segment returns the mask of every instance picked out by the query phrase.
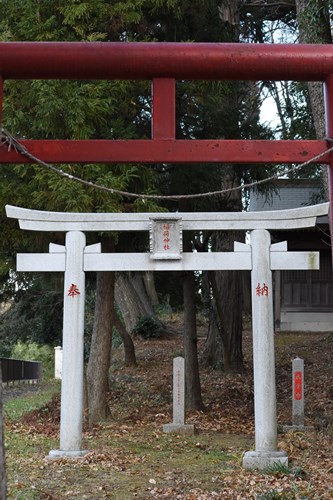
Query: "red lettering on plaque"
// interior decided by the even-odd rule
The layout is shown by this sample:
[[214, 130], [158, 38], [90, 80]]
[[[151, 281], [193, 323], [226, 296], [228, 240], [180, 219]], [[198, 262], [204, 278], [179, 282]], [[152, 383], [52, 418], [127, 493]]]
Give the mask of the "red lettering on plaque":
[[163, 224], [163, 229], [162, 233], [163, 237], [163, 250], [165, 251], [170, 250], [170, 244], [169, 246], [170, 240], [170, 224], [166, 223]]
[[302, 376], [302, 372], [298, 371], [297, 370], [294, 374], [294, 399], [300, 401], [298, 400], [302, 400], [302, 394], [303, 390], [302, 383], [303, 385]]

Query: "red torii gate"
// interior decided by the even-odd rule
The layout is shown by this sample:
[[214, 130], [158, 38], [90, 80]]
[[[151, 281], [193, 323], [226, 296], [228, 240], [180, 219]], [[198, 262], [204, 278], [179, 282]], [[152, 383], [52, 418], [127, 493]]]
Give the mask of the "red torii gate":
[[[175, 134], [175, 83], [177, 79], [198, 80], [274, 80], [323, 81], [325, 90], [326, 123], [327, 138], [333, 138], [333, 45], [182, 43], [69, 42], [0, 42], [0, 95], [2, 103], [3, 81], [7, 79], [65, 79], [86, 80], [113, 79], [152, 80], [153, 107], [152, 112], [152, 138], [148, 140], [21, 140], [22, 144], [36, 157], [50, 163], [128, 163], [132, 162], [151, 163], [159, 162], [170, 163], [198, 163], [202, 162], [237, 163], [302, 163], [325, 151], [331, 146], [331, 142], [323, 140], [177, 140]], [[0, 163], [26, 163], [32, 160], [4, 147], [0, 151]], [[328, 164], [330, 172], [330, 199], [333, 200], [333, 156], [331, 152], [319, 159], [316, 163]], [[333, 210], [330, 214], [330, 224], [333, 228]], [[333, 242], [333, 230], [331, 236]]]

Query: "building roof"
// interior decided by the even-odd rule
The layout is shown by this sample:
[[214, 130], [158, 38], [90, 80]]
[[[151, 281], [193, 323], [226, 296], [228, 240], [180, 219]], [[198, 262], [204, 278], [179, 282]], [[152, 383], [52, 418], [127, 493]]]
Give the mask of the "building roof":
[[[269, 194], [255, 192], [253, 189], [250, 193], [250, 198], [248, 211], [259, 211], [282, 210], [307, 206], [316, 204], [321, 202], [322, 187], [319, 180], [315, 179], [277, 179], [274, 183], [276, 189], [272, 190]], [[323, 224], [328, 224], [328, 219], [327, 215], [322, 217], [318, 218], [318, 223]]]

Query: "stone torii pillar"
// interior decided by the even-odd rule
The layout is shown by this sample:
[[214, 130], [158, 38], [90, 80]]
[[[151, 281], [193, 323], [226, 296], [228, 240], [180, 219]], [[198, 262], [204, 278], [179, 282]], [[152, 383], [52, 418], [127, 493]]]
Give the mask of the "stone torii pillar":
[[252, 319], [253, 351], [255, 424], [255, 451], [246, 452], [243, 458], [243, 467], [248, 468], [264, 468], [275, 463], [289, 464], [286, 452], [277, 450], [276, 388], [275, 373], [274, 327], [273, 312], [273, 293], [272, 270], [298, 270], [302, 269], [313, 270], [319, 269], [319, 252], [287, 252], [287, 241], [271, 244], [270, 233], [264, 229], [257, 229], [250, 232], [250, 246], [235, 242], [235, 249], [250, 253], [252, 258], [251, 275]]
[[[288, 464], [287, 452], [277, 450], [276, 390], [275, 371], [274, 327], [273, 312], [273, 296], [272, 269], [284, 268], [283, 262], [274, 264], [274, 250], [283, 250], [282, 256], [286, 255], [286, 242], [272, 246], [269, 232], [265, 230], [253, 230], [250, 234], [252, 254], [251, 289], [252, 303], [253, 366], [254, 374], [255, 431], [255, 451], [246, 452], [243, 458], [243, 466], [247, 468], [263, 468], [276, 462]], [[296, 268], [309, 268], [306, 264], [300, 262], [300, 255], [289, 252], [288, 258], [292, 260]], [[314, 255], [308, 259], [311, 260], [311, 268], [318, 268], [318, 255]]]
[[[283, 230], [314, 226], [318, 215], [327, 215], [328, 203], [311, 207], [279, 211], [252, 213], [102, 214], [57, 213], [36, 211], [6, 206], [7, 216], [19, 219], [21, 229], [49, 231], [63, 231], [67, 233], [65, 247], [50, 244], [50, 254], [17, 254], [17, 271], [65, 271], [62, 390], [60, 434], [60, 449], [51, 451], [49, 456], [80, 456], [86, 452], [82, 449], [83, 359], [84, 287], [84, 271], [112, 271], [227, 270], [251, 270], [254, 366], [255, 412], [255, 451], [246, 453], [243, 462], [245, 468], [262, 468], [275, 462], [287, 463], [288, 459], [286, 453], [277, 450], [274, 343], [272, 288], [272, 270], [291, 269], [319, 269], [319, 254], [315, 252], [288, 252], [286, 242], [271, 245], [269, 230]], [[234, 252], [182, 253], [182, 229], [221, 230], [251, 230], [251, 245], [235, 242]], [[102, 254], [100, 244], [85, 246], [84, 231], [150, 231], [151, 253]]]
[[17, 256], [17, 269], [27, 271], [39, 269], [41, 271], [64, 271], [63, 337], [62, 375], [61, 388], [61, 405], [60, 450], [50, 450], [49, 457], [54, 458], [61, 456], [77, 457], [85, 454], [86, 450], [81, 450], [82, 436], [83, 405], [84, 347], [84, 324], [85, 290], [84, 256], [88, 251], [100, 252], [100, 245], [93, 245], [86, 247], [86, 238], [84, 233], [80, 231], [68, 231], [66, 235], [66, 246], [49, 244], [49, 254], [29, 254], [28, 258], [23, 254]]

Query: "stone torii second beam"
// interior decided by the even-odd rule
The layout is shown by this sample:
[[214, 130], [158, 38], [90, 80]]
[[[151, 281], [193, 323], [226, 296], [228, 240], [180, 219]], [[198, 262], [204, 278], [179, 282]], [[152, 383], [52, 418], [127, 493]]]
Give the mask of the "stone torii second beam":
[[[67, 233], [65, 246], [50, 244], [50, 254], [17, 254], [17, 271], [39, 271], [64, 272], [63, 366], [61, 400], [60, 450], [50, 450], [49, 457], [70, 456], [80, 456], [86, 452], [82, 448], [83, 380], [83, 351], [85, 271], [131, 271], [150, 270], [154, 271], [183, 270], [251, 270], [253, 348], [254, 356], [255, 430], [255, 451], [247, 452], [243, 460], [244, 467], [265, 467], [275, 462], [288, 463], [288, 458], [285, 452], [277, 450], [277, 437], [274, 344], [272, 280], [272, 270], [293, 269], [319, 269], [319, 254], [315, 252], [288, 252], [286, 242], [271, 245], [269, 230], [296, 229], [315, 226], [317, 216], [328, 214], [328, 203], [320, 205], [290, 210], [253, 213], [193, 213], [89, 214], [44, 212], [6, 206], [7, 217], [19, 219], [20, 228], [38, 231], [62, 231]], [[235, 242], [234, 252], [182, 253], [182, 230], [251, 230], [251, 245]], [[121, 254], [102, 254], [100, 244], [87, 246], [84, 232], [91, 231], [150, 231], [151, 252], [144, 254], [133, 253]]]

